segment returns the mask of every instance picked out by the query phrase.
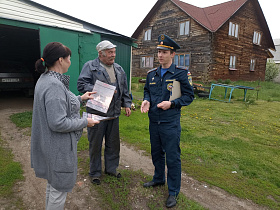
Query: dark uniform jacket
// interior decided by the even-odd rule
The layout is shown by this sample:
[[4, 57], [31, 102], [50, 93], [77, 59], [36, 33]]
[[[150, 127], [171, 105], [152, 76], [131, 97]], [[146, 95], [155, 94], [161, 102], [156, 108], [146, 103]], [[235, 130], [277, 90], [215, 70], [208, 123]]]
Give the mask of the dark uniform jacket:
[[[161, 67], [156, 68], [149, 71], [147, 76], [146, 83], [144, 89], [144, 100], [150, 101], [150, 108], [148, 113], [150, 121], [157, 122], [170, 122], [175, 119], [180, 118], [181, 112], [181, 107], [189, 105], [193, 101], [194, 97], [193, 88], [191, 82], [190, 73], [186, 68], [182, 67], [178, 67], [173, 63], [161, 79], [160, 73]], [[160, 108], [157, 108], [157, 104], [163, 101], [169, 101], [173, 83], [173, 81], [179, 81], [181, 89], [181, 97], [174, 100], [175, 108], [171, 108], [167, 110], [164, 110]]]
[[[114, 85], [110, 82], [110, 78], [105, 68], [101, 66], [99, 58], [86, 62], [83, 67], [77, 83], [77, 88], [80, 92], [84, 93], [88, 91], [92, 91], [94, 85], [97, 79], [102, 82]], [[112, 117], [118, 117], [121, 111], [121, 107], [131, 107], [131, 99], [129, 95], [127, 84], [127, 80], [126, 75], [122, 67], [116, 63], [113, 64], [115, 71], [117, 92], [115, 93], [106, 115]], [[87, 112], [95, 114], [104, 115], [104, 114], [87, 107]]]

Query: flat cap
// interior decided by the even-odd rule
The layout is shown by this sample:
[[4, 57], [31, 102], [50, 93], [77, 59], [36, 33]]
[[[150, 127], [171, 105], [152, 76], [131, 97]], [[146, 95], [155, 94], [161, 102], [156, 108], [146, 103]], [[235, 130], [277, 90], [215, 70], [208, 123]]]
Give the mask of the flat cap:
[[101, 41], [101, 42], [97, 44], [96, 48], [98, 52], [103, 50], [110, 49], [117, 47], [117, 46], [113, 44], [109, 41], [107, 40], [103, 40], [105, 41]]
[[157, 45], [157, 49], [170, 50], [177, 51], [175, 50], [180, 49], [180, 47], [176, 42], [166, 35], [164, 34], [160, 35], [159, 35], [158, 39], [159, 45]]

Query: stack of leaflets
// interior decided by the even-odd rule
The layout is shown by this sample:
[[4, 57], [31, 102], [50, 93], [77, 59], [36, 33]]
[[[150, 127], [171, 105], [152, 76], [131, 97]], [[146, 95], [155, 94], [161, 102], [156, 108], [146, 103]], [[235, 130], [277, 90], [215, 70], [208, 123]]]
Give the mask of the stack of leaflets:
[[89, 113], [85, 112], [83, 112], [83, 118], [91, 118], [96, 121], [101, 121], [115, 119], [115, 117], [105, 117]]
[[93, 88], [92, 92], [96, 92], [93, 99], [88, 100], [86, 106], [90, 107], [90, 108], [94, 109], [103, 113], [107, 113], [109, 107], [113, 97], [116, 87], [100, 81], [98, 80], [96, 80], [96, 82]]
[[[98, 80], [97, 79], [93, 88], [92, 92], [97, 92], [93, 95], [94, 97], [95, 98], [87, 100], [86, 106], [103, 113], [107, 113], [109, 107], [112, 100], [113, 96], [115, 92], [116, 87], [100, 81]], [[114, 119], [114, 117], [105, 117], [97, 115], [84, 112], [82, 117], [91, 118], [98, 121]]]

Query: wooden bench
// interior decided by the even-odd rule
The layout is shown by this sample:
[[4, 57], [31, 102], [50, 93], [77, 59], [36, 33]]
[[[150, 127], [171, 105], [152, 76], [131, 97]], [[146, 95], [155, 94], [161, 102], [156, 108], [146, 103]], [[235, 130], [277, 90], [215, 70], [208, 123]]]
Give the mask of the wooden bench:
[[197, 83], [193, 83], [194, 93], [195, 93], [200, 97], [205, 97], [203, 98], [207, 97], [208, 98], [210, 93], [209, 92], [211, 87], [204, 86], [201, 84]]

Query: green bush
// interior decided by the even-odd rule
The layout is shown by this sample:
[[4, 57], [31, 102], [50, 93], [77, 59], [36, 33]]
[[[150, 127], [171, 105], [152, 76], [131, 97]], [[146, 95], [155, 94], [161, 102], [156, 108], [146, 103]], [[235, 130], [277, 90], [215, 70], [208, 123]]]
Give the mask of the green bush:
[[279, 69], [277, 65], [276, 66], [275, 62], [271, 61], [268, 61], [266, 65], [265, 80], [266, 81], [271, 81], [276, 78], [279, 74]]

